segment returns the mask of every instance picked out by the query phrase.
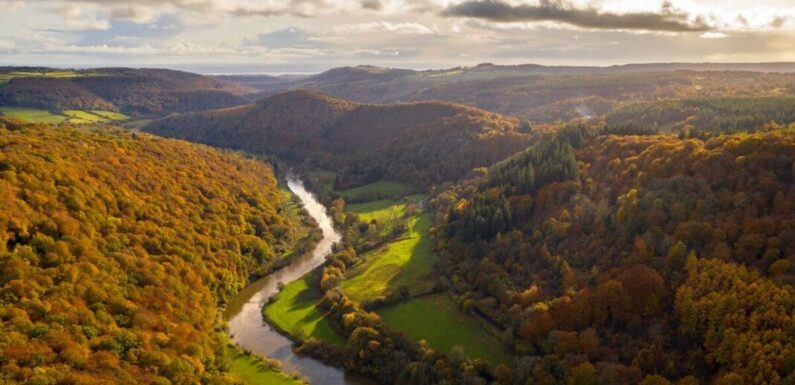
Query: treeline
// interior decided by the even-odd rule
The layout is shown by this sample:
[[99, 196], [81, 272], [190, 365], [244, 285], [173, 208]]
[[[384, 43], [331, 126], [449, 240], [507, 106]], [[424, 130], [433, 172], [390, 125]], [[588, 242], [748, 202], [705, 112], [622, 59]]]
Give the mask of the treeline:
[[0, 87], [0, 105], [39, 108], [57, 112], [71, 109], [117, 111], [133, 116], [162, 116], [172, 113], [230, 107], [245, 104], [243, 95], [252, 90], [238, 84], [219, 79], [177, 71], [153, 69], [139, 69], [109, 68], [78, 71], [74, 77], [61, 78], [51, 77], [17, 77]]
[[281, 208], [283, 201], [270, 168], [261, 162], [191, 144], [105, 127], [96, 129], [56, 128], [0, 120], [0, 289], [0, 383], [51, 384], [218, 384], [232, 382], [226, 375], [225, 341], [218, 335], [219, 306], [248, 282], [250, 272], [278, 261], [278, 256], [294, 247], [297, 223], [285, 221]]
[[708, 135], [727, 134], [740, 132], [772, 130], [777, 126], [785, 126], [795, 123], [795, 98], [788, 96], [781, 97], [732, 97], [706, 98], [660, 101], [631, 104], [608, 113], [605, 117], [605, 124], [617, 131], [628, 130], [664, 133], [669, 132], [680, 133], [684, 136], [704, 137]]
[[599, 130], [581, 126], [570, 126], [523, 152], [436, 196], [433, 202], [443, 238], [437, 244], [444, 272], [456, 291], [460, 307], [483, 315], [505, 330], [504, 340], [519, 356], [512, 383], [661, 384], [676, 382], [684, 384], [783, 384], [795, 381], [795, 352], [792, 348], [795, 245], [795, 135], [789, 130], [716, 136], [706, 141], [656, 135], [634, 136], [599, 135]]

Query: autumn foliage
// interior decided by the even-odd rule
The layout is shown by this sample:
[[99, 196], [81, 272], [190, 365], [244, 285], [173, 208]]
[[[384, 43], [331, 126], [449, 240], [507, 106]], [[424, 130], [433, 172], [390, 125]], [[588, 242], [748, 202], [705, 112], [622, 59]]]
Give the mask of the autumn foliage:
[[218, 334], [219, 304], [246, 284], [250, 271], [273, 260], [289, 243], [289, 226], [279, 213], [281, 201], [271, 169], [261, 162], [191, 144], [111, 128], [89, 129], [14, 126], [14, 131], [0, 128], [0, 327], [0, 383], [55, 384], [130, 384], [134, 383], [185, 384], [225, 382], [224, 344]]

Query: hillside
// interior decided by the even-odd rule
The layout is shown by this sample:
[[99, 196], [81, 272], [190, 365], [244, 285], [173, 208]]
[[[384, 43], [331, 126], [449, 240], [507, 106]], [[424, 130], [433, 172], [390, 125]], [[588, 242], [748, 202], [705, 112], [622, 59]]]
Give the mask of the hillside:
[[295, 244], [293, 228], [303, 225], [283, 213], [285, 198], [277, 189], [272, 169], [264, 163], [201, 146], [107, 127], [100, 129], [77, 129], [68, 127], [26, 126], [0, 120], [0, 299], [0, 383], [55, 384], [232, 383], [227, 375], [226, 340], [218, 333], [219, 305], [247, 284], [250, 272], [272, 263]]
[[5, 83], [0, 85], [0, 106], [39, 108], [56, 112], [67, 110], [93, 110], [116, 111], [133, 116], [161, 116], [169, 113], [221, 108], [244, 104], [243, 96], [253, 90], [239, 84], [215, 78], [171, 70], [114, 68], [73, 71], [22, 71], [11, 68], [0, 74], [1, 78], [4, 74], [7, 79]]
[[474, 168], [488, 165], [526, 146], [531, 135], [517, 132], [517, 120], [463, 106], [437, 102], [424, 102], [388, 105], [359, 104], [307, 91], [294, 91], [271, 96], [248, 106], [170, 117], [151, 124], [144, 129], [150, 132], [228, 148], [240, 149], [255, 153], [271, 154], [316, 168], [337, 172], [337, 187], [344, 188], [385, 179], [405, 182], [417, 186], [459, 178]]
[[628, 104], [666, 99], [724, 97], [795, 96], [795, 66], [790, 64], [683, 64], [654, 64], [599, 67], [550, 67], [535, 65], [502, 66], [489, 64], [440, 70], [416, 71], [366, 66], [336, 68], [320, 74], [288, 83], [281, 83], [271, 89], [265, 89], [264, 95], [290, 88], [307, 88], [338, 97], [366, 103], [388, 103], [427, 100], [439, 100], [467, 105], [528, 120], [534, 123], [549, 123], [585, 117], [596, 117]]
[[645, 378], [643, 384], [745, 383], [752, 384], [790, 383], [795, 377], [795, 314], [793, 310], [795, 264], [795, 134], [790, 129], [716, 136], [706, 141], [658, 135], [642, 136], [601, 135], [585, 126], [570, 126], [519, 154], [494, 165], [485, 174], [440, 194], [435, 200], [442, 237], [437, 246], [444, 271], [457, 292], [459, 305], [491, 320], [506, 332], [506, 340], [517, 354], [537, 356], [515, 370], [524, 374], [522, 382], [635, 384]]

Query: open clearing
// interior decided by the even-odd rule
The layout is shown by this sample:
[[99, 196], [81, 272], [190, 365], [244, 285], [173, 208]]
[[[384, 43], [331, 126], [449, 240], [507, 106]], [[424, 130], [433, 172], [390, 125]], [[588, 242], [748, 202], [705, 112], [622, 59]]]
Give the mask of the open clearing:
[[399, 201], [388, 199], [382, 199], [364, 203], [358, 203], [346, 205], [346, 211], [354, 213], [358, 215], [361, 221], [369, 223], [374, 220], [383, 226], [383, 233], [390, 232], [397, 219], [404, 217], [408, 205], [413, 204], [417, 204], [426, 197], [423, 195], [413, 195], [404, 198]]
[[396, 290], [403, 286], [408, 287], [412, 295], [425, 292], [433, 288], [434, 280], [428, 278], [432, 271], [437, 258], [431, 247], [429, 232], [431, 225], [431, 220], [429, 214], [421, 214], [408, 219], [408, 230], [403, 237], [375, 250], [368, 252], [364, 256], [366, 262], [356, 267], [355, 276], [342, 282], [341, 288], [352, 300], [360, 302], [384, 296], [391, 290]]
[[418, 341], [425, 340], [434, 348], [449, 353], [457, 346], [461, 347], [466, 356], [481, 358], [493, 363], [505, 363], [510, 362], [510, 357], [502, 347], [500, 340], [490, 333], [471, 316], [457, 308], [454, 302], [445, 294], [436, 294], [414, 298], [376, 311], [388, 327], [401, 332]]
[[13, 71], [0, 73], [0, 82], [6, 82], [14, 78], [35, 77], [60, 78], [69, 78], [86, 76], [89, 74], [83, 74], [69, 70], [57, 70], [55, 71]]
[[342, 337], [335, 333], [328, 322], [315, 305], [320, 299], [320, 293], [311, 287], [309, 283], [317, 278], [320, 270], [316, 270], [286, 285], [277, 295], [276, 300], [263, 308], [263, 314], [280, 329], [295, 337], [303, 339], [314, 337], [334, 345], [343, 346], [345, 342]]
[[49, 124], [68, 123], [75, 124], [98, 123], [120, 122], [129, 119], [126, 115], [120, 113], [105, 111], [94, 111], [68, 110], [64, 111], [60, 114], [54, 113], [47, 110], [41, 109], [21, 107], [10, 107], [0, 106], [0, 114], [13, 118], [33, 123], [44, 123]]

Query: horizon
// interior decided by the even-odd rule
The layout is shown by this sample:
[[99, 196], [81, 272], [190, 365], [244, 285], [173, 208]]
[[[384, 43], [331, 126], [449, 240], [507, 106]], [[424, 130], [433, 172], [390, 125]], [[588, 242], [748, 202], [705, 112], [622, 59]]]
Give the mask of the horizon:
[[[35, 67], [58, 69], [86, 70], [104, 68], [161, 69], [179, 71], [211, 76], [309, 76], [340, 68], [346, 68], [369, 67], [391, 69], [402, 69], [420, 72], [433, 71], [441, 71], [459, 68], [470, 69], [485, 65], [504, 67], [537, 66], [547, 68], [583, 68], [602, 69], [650, 66], [780, 66], [793, 65], [793, 70], [784, 72], [795, 72], [795, 61], [760, 61], [738, 62], [657, 62], [631, 62], [600, 65], [544, 64], [530, 62], [514, 63], [482, 62], [474, 64], [443, 66], [405, 66], [384, 64], [370, 64], [366, 63], [332, 66], [300, 66], [280, 64], [257, 64], [241, 65], [232, 63], [204, 64], [168, 64], [128, 65], [78, 65], [66, 64], [55, 66], [8, 63], [0, 62], [0, 68]], [[722, 69], [701, 69], [711, 71]], [[783, 71], [762, 71], [766, 72], [781, 72]]]
[[150, 67], [225, 66], [298, 68], [301, 74], [337, 67], [361, 64], [417, 69], [433, 69], [475, 65], [479, 63], [606, 66], [630, 63], [692, 62], [746, 63], [795, 61], [795, 5], [785, 0], [773, 0], [727, 5], [717, 0], [665, 0], [639, 3], [626, 0], [293, 0], [287, 1], [213, 0], [177, 0], [124, 2], [93, 0], [0, 0], [5, 10], [0, 16], [0, 63], [27, 66], [74, 67]]

